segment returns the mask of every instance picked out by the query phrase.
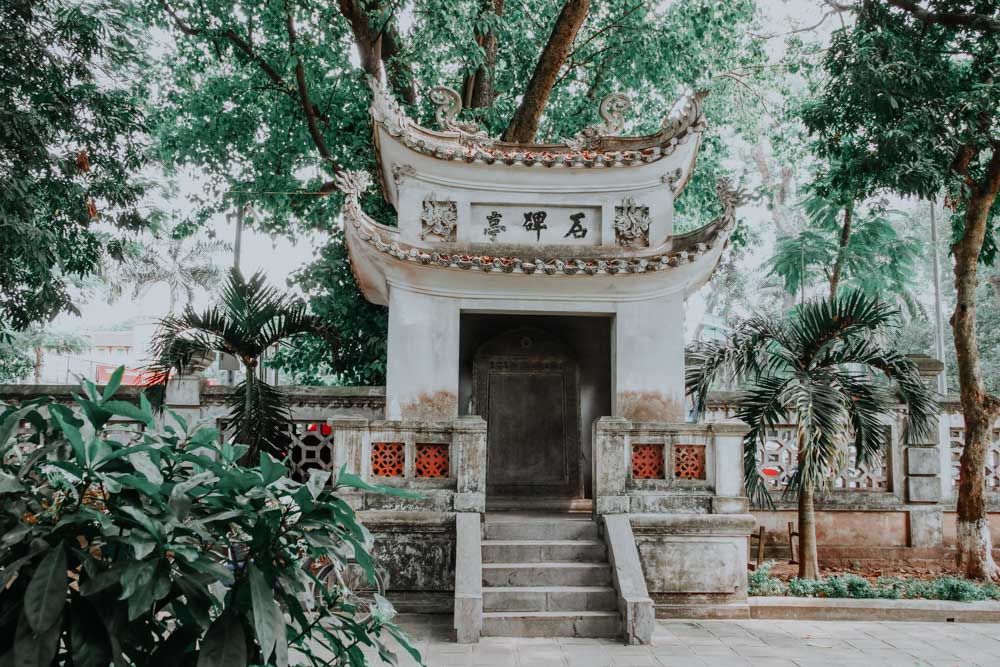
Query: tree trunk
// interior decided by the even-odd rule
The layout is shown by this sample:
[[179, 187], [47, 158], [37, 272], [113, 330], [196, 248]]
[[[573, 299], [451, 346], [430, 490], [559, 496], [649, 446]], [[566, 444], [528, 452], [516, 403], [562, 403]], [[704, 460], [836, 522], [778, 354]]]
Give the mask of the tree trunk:
[[967, 205], [964, 235], [952, 248], [955, 259], [954, 271], [957, 296], [956, 306], [950, 321], [953, 331], [956, 350], [961, 403], [965, 426], [964, 449], [961, 457], [957, 509], [957, 565], [965, 577], [976, 579], [996, 579], [999, 573], [993, 559], [985, 496], [986, 478], [985, 465], [994, 422], [1000, 410], [1000, 401], [986, 392], [981, 372], [976, 334], [976, 293], [979, 257], [985, 238], [989, 211], [1000, 185], [1000, 157], [994, 155], [991, 165], [995, 170], [992, 187], [988, 179], [986, 187], [976, 188]]
[[516, 143], [529, 143], [534, 140], [540, 119], [543, 113], [559, 72], [565, 62], [577, 34], [587, 16], [590, 6], [590, 0], [566, 0], [553, 28], [548, 41], [539, 59], [521, 102], [502, 137], [504, 141]]
[[[484, 35], [476, 34], [477, 43], [484, 49], [484, 63], [478, 67], [476, 71], [465, 77], [462, 90], [463, 104], [464, 108], [483, 108], [492, 106], [495, 93], [494, 79], [498, 44], [494, 31], [490, 29]], [[491, 13], [501, 17], [504, 6], [504, 0], [483, 0], [482, 14]]]
[[380, 74], [381, 50], [381, 40], [379, 35], [373, 33], [370, 24], [366, 6], [358, 0], [338, 0], [341, 13], [350, 23], [362, 67], [368, 75], [377, 78]]
[[36, 345], [33, 349], [35, 359], [33, 364], [34, 380], [34, 384], [40, 384], [44, 358], [44, 348], [40, 345]]
[[258, 449], [254, 435], [251, 431], [251, 423], [249, 417], [252, 407], [252, 397], [253, 385], [256, 380], [256, 359], [244, 361], [245, 378], [244, 385], [244, 417], [240, 429], [238, 442], [250, 446], [241, 463], [248, 466], [254, 466], [258, 464]]
[[417, 95], [411, 70], [409, 64], [403, 60], [402, 38], [395, 23], [390, 23], [383, 33], [381, 42], [381, 58], [385, 64], [392, 89], [406, 104], [413, 105], [417, 103]]
[[837, 295], [841, 278], [846, 252], [846, 248], [850, 239], [853, 214], [853, 202], [849, 202], [844, 208], [844, 215], [835, 263], [830, 278], [830, 300], [833, 301]]
[[820, 576], [819, 572], [814, 504], [814, 491], [811, 486], [803, 486], [800, 490], [798, 501], [799, 562], [798, 578], [819, 580]]

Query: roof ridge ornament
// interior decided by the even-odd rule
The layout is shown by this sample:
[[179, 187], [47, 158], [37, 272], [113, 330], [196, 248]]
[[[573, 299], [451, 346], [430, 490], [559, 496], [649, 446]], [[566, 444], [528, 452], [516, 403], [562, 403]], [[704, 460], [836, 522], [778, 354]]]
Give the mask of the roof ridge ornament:
[[564, 141], [574, 152], [596, 148], [603, 137], [618, 135], [624, 127], [624, 114], [631, 109], [632, 104], [629, 98], [621, 93], [613, 93], [604, 97], [600, 103], [598, 112], [603, 122], [588, 126], [579, 131], [573, 138]]
[[661, 137], [667, 139], [678, 137], [689, 130], [700, 131], [706, 127], [703, 110], [703, 102], [709, 92], [704, 89], [695, 92], [689, 87], [684, 90], [681, 97], [675, 102], [662, 122], [660, 127]]
[[435, 119], [440, 129], [459, 133], [461, 143], [468, 146], [488, 146], [493, 144], [494, 140], [473, 121], [461, 121], [456, 119], [463, 107], [462, 98], [456, 90], [446, 86], [436, 86], [429, 91], [430, 100], [436, 105]]

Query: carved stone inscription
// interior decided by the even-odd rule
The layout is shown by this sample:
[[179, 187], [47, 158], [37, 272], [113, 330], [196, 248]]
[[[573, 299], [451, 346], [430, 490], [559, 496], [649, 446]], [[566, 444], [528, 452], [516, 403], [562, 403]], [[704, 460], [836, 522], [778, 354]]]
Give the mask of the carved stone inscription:
[[512, 205], [508, 204], [473, 204], [471, 208], [472, 225], [476, 231], [473, 236], [474, 241], [514, 244], [541, 245], [599, 245], [601, 241], [601, 224], [600, 207]]

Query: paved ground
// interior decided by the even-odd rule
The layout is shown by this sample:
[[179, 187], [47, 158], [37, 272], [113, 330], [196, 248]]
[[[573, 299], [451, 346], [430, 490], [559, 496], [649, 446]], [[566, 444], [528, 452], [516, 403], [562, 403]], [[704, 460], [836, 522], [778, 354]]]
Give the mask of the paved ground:
[[[478, 646], [458, 645], [449, 641], [450, 616], [406, 616], [398, 619], [411, 634], [429, 667], [456, 665], [467, 667], [610, 667], [729, 666], [782, 667], [912, 665], [953, 666], [1000, 666], [1000, 624], [907, 623], [897, 622], [822, 622], [758, 620], [750, 621], [659, 621], [652, 646], [624, 646], [608, 640], [511, 638], [484, 638]], [[401, 656], [400, 665], [415, 664], [405, 656]]]

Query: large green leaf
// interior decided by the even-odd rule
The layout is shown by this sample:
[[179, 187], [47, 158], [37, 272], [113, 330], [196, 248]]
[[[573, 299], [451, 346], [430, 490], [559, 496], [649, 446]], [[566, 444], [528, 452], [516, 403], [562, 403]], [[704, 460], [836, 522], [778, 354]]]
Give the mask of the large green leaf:
[[32, 626], [24, 613], [19, 619], [14, 644], [14, 659], [16, 667], [49, 667], [58, 650], [61, 631], [61, 612], [48, 627], [40, 632], [33, 631]]
[[274, 592], [268, 584], [263, 573], [255, 564], [251, 563], [248, 568], [255, 631], [259, 642], [264, 660], [268, 662], [273, 652], [275, 663], [280, 667], [288, 667], [288, 652], [285, 621], [278, 605], [274, 598]]
[[49, 628], [59, 617], [66, 600], [68, 583], [67, 562], [65, 550], [61, 544], [51, 548], [49, 552], [38, 565], [25, 592], [25, 615], [35, 632], [42, 632]]
[[103, 403], [103, 408], [110, 412], [114, 415], [126, 417], [143, 423], [152, 428], [155, 423], [151, 414], [147, 414], [145, 411], [131, 403], [125, 401], [113, 400]]
[[113, 373], [105, 387], [102, 396], [102, 401], [106, 402], [116, 393], [120, 386], [124, 375], [125, 367], [120, 365]]
[[247, 654], [246, 639], [243, 626], [238, 616], [233, 613], [223, 613], [210, 626], [201, 644], [197, 663], [197, 667], [247, 667]]
[[27, 406], [9, 412], [0, 423], [0, 458], [2, 458], [15, 440], [14, 439], [21, 421], [26, 414], [32, 410], [32, 406]]
[[418, 499], [424, 496], [418, 492], [395, 487], [371, 484], [365, 481], [353, 473], [347, 472], [345, 465], [337, 476], [336, 483], [337, 487], [345, 487], [358, 489], [381, 494], [407, 498]]

